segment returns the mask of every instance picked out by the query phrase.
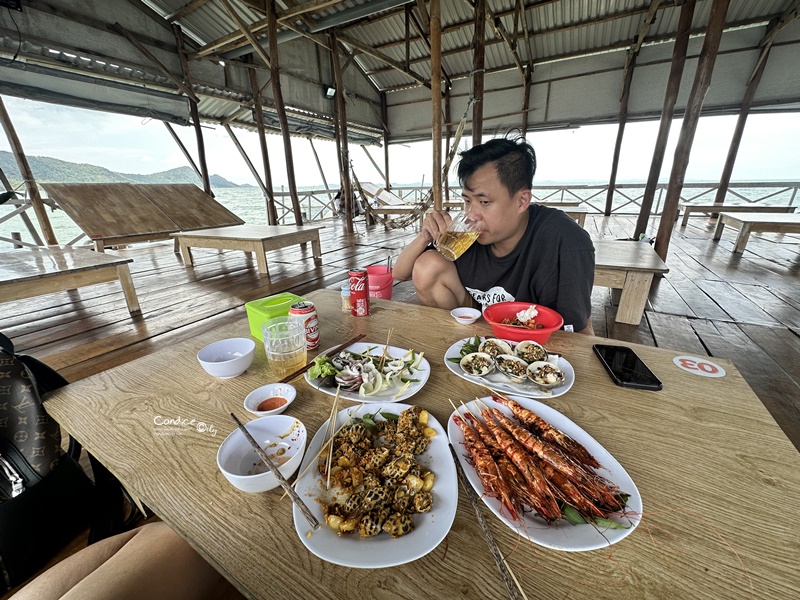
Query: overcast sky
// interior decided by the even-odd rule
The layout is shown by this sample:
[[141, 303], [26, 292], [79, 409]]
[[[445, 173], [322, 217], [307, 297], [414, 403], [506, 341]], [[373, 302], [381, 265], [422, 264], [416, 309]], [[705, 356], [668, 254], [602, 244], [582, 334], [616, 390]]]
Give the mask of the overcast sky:
[[[161, 122], [146, 119], [66, 107], [5, 96], [3, 100], [27, 156], [46, 156], [72, 162], [92, 164], [125, 173], [149, 174], [187, 165], [185, 157]], [[535, 181], [608, 181], [617, 125], [598, 125], [575, 129], [528, 134], [528, 139], [536, 148], [539, 165]], [[732, 178], [739, 181], [794, 180], [800, 178], [800, 114], [751, 115], [748, 120]], [[716, 181], [720, 178], [736, 117], [710, 117], [701, 119], [695, 138], [686, 180]], [[618, 173], [618, 181], [646, 181], [659, 122], [627, 124]], [[224, 129], [204, 125], [204, 135], [209, 171], [239, 184], [255, 184], [255, 180]], [[430, 143], [390, 146], [391, 182], [400, 184], [431, 180], [431, 158]], [[297, 185], [316, 185], [322, 182], [308, 139], [292, 138]], [[286, 185], [286, 172], [283, 147], [279, 136], [269, 135], [268, 142], [274, 186]], [[333, 142], [314, 141], [330, 187], [338, 187], [337, 164]], [[358, 178], [363, 181], [379, 181], [380, 177], [361, 147], [350, 145], [350, 153]], [[256, 133], [233, 129], [255, 165], [261, 164]], [[680, 126], [679, 120], [673, 124], [661, 179], [668, 180]], [[196, 157], [194, 130], [188, 127], [174, 127], [189, 150]], [[374, 147], [369, 150], [377, 163], [383, 166], [383, 149]], [[6, 137], [0, 134], [0, 150], [11, 150]]]

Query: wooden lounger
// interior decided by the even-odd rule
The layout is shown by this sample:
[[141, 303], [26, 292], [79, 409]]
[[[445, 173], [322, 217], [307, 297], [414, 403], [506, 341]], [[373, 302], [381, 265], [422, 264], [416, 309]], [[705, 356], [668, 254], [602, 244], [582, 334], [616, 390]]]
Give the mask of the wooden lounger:
[[752, 212], [789, 213], [794, 212], [795, 207], [787, 205], [757, 205], [751, 204], [747, 205], [733, 204], [702, 204], [681, 202], [679, 205], [680, 210], [685, 211], [679, 227], [685, 227], [692, 212], [699, 212], [710, 215], [717, 214], [721, 212]]
[[737, 213], [721, 212], [712, 240], [719, 240], [725, 225], [740, 229], [733, 252], [738, 253], [743, 253], [752, 232], [791, 233], [800, 233], [800, 214], [779, 214], [755, 212], [747, 212]]
[[593, 241], [595, 248], [595, 274], [594, 285], [608, 287], [622, 290], [615, 322], [638, 325], [642, 318], [653, 279], [656, 273], [663, 274], [669, 271], [667, 266], [649, 244], [641, 242], [610, 240]]
[[133, 317], [141, 314], [140, 308], [128, 265], [133, 260], [95, 252], [84, 248], [74, 248], [67, 246], [49, 246], [45, 248], [27, 248], [0, 252], [0, 302], [7, 302], [116, 280], [120, 281], [129, 312]]
[[259, 272], [269, 276], [266, 252], [296, 244], [311, 242], [315, 265], [321, 266], [321, 248], [319, 234], [319, 227], [239, 225], [239, 226], [206, 229], [172, 234], [179, 244], [186, 266], [193, 266], [192, 247], [238, 250], [255, 253]]
[[174, 232], [206, 228], [239, 225], [245, 222], [195, 185], [190, 184], [146, 185], [116, 184], [41, 184], [49, 195], [93, 242], [96, 251], [103, 253], [105, 246], [166, 239]]

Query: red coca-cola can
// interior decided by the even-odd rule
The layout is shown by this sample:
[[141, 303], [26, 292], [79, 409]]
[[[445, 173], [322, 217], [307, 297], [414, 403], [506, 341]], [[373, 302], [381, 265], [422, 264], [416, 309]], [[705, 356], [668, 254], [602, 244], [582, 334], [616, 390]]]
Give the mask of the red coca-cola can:
[[369, 288], [368, 283], [368, 275], [366, 269], [356, 269], [349, 271], [350, 294], [351, 304], [351, 314], [354, 316], [368, 316], [370, 313]]
[[302, 301], [291, 305], [289, 311], [288, 316], [290, 320], [298, 320], [304, 323], [307, 349], [312, 350], [318, 348], [320, 344], [320, 337], [317, 311], [313, 303], [306, 301]]

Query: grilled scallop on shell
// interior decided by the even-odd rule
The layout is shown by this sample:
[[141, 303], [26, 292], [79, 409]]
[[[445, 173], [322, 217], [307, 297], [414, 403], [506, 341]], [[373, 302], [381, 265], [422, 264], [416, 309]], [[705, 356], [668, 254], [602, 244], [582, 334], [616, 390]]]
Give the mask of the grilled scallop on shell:
[[542, 345], [530, 340], [526, 340], [517, 344], [514, 350], [514, 354], [529, 363], [540, 361], [546, 361], [548, 358], [548, 352]]
[[565, 373], [557, 366], [545, 361], [537, 361], [530, 364], [527, 369], [528, 378], [535, 384], [543, 389], [551, 389], [564, 383], [565, 379]]
[[511, 346], [504, 340], [494, 338], [490, 338], [483, 341], [479, 346], [478, 350], [488, 354], [494, 358], [502, 354], [513, 354]]
[[483, 352], [476, 352], [465, 355], [461, 360], [459, 364], [465, 373], [475, 376], [482, 376], [492, 372], [495, 368], [495, 362], [490, 354]]
[[497, 370], [501, 372], [514, 383], [521, 383], [527, 380], [528, 376], [527, 373], [528, 363], [514, 354], [503, 354], [496, 357], [495, 362]]

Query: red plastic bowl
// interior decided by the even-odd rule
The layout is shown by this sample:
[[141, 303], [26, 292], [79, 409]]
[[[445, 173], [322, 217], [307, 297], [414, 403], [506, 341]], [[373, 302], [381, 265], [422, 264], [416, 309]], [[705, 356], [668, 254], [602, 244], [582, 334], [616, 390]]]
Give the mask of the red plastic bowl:
[[[531, 340], [541, 344], [547, 341], [553, 332], [561, 328], [564, 322], [562, 316], [555, 311], [544, 306], [527, 302], [500, 302], [488, 306], [483, 313], [485, 320], [490, 323], [494, 335], [500, 338], [515, 341]], [[542, 329], [530, 329], [501, 324], [504, 319], [512, 320], [518, 312], [525, 310], [533, 305], [538, 311], [535, 321], [543, 325]]]

